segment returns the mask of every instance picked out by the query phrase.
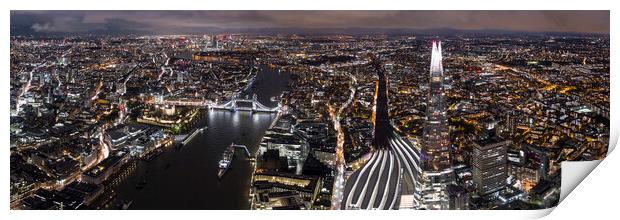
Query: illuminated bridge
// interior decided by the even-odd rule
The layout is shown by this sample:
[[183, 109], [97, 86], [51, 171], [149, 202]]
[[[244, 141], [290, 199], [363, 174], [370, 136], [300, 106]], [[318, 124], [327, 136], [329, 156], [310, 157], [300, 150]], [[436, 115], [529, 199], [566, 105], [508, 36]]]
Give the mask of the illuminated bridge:
[[235, 96], [229, 101], [225, 103], [219, 104], [210, 104], [209, 107], [211, 109], [218, 109], [234, 111], [240, 111], [263, 112], [281, 112], [281, 107], [279, 103], [278, 106], [271, 108], [264, 105], [258, 102], [256, 94], [254, 94], [252, 99], [239, 99]]
[[233, 96], [231, 100], [227, 102], [223, 103], [215, 103], [211, 101], [205, 100], [164, 100], [155, 103], [159, 104], [179, 106], [184, 106], [205, 107], [211, 109], [221, 110], [240, 111], [263, 112], [276, 113], [281, 111], [282, 107], [279, 103], [277, 107], [268, 107], [259, 102], [256, 95], [253, 95], [252, 99], [244, 98], [238, 98], [237, 96]]

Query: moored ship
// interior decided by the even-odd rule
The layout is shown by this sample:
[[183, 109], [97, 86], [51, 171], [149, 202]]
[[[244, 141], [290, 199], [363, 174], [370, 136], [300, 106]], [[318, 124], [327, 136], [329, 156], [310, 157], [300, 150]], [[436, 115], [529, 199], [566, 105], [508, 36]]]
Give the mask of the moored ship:
[[231, 144], [231, 145], [226, 148], [222, 155], [222, 159], [219, 161], [218, 166], [219, 167], [218, 172], [218, 178], [220, 178], [220, 180], [227, 171], [229, 169], [233, 159], [234, 153], [234, 143]]

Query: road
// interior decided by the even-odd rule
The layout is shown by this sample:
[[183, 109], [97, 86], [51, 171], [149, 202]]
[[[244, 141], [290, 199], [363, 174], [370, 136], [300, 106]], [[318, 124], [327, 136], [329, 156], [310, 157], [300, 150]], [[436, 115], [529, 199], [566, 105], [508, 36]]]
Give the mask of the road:
[[348, 100], [339, 108], [337, 112], [334, 112], [332, 107], [329, 105], [329, 111], [334, 127], [337, 132], [336, 160], [336, 175], [334, 180], [334, 184], [332, 194], [332, 202], [331, 209], [336, 210], [340, 209], [341, 205], [344, 195], [344, 187], [345, 181], [344, 177], [345, 167], [346, 162], [344, 158], [344, 151], [343, 147], [344, 143], [344, 134], [341, 125], [340, 126], [341, 115], [344, 109], [348, 107], [352, 102], [355, 96], [357, 80], [352, 74], [348, 73], [349, 77], [350, 77], [352, 82], [350, 86], [350, 95]]

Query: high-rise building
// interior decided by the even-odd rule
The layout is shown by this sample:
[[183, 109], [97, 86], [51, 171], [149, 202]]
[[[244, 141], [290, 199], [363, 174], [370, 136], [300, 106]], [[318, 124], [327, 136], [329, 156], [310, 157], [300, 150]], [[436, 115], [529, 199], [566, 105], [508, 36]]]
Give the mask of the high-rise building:
[[502, 189], [506, 186], [507, 172], [507, 151], [508, 147], [512, 142], [509, 140], [505, 140], [495, 135], [494, 128], [493, 126], [487, 126], [486, 131], [487, 135], [482, 139], [473, 142], [472, 166], [474, 183], [479, 195], [487, 195], [498, 191]]
[[442, 61], [441, 42], [433, 42], [432, 49], [430, 72], [429, 93], [427, 103], [427, 119], [423, 130], [422, 163], [423, 172], [419, 189], [421, 196], [421, 200], [422, 208], [431, 209], [449, 209], [449, 200], [446, 189], [447, 185], [453, 183], [455, 180], [451, 157], [448, 124], [447, 126], [446, 104], [444, 96], [443, 70]]

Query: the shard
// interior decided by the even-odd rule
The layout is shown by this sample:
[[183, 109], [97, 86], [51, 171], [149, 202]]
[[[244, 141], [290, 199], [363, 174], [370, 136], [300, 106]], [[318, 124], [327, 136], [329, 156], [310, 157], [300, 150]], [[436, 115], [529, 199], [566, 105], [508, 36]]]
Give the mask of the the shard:
[[444, 95], [444, 80], [442, 60], [441, 42], [433, 42], [430, 69], [429, 90], [426, 110], [427, 118], [423, 133], [422, 144], [422, 167], [423, 173], [420, 186], [422, 203], [428, 209], [448, 209], [448, 199], [446, 195], [446, 186], [454, 181], [454, 175], [451, 156], [449, 132], [446, 111], [446, 103]]

